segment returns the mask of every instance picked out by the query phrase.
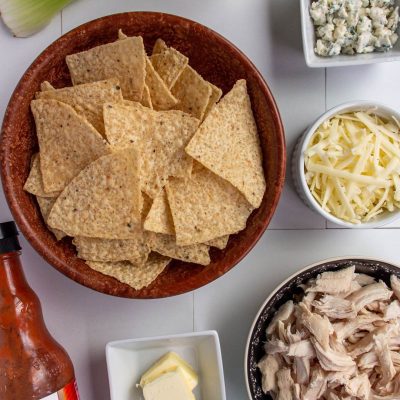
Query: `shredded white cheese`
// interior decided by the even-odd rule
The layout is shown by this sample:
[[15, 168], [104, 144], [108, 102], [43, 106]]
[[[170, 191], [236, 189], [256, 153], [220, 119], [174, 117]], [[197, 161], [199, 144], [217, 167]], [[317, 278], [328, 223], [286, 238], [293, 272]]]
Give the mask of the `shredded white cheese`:
[[392, 121], [377, 115], [370, 111], [350, 113], [337, 115], [322, 123], [314, 133], [305, 152], [305, 177], [311, 193], [324, 210], [339, 218], [352, 223], [358, 223], [370, 221], [378, 215], [385, 211], [391, 212], [400, 207], [400, 127], [396, 120]]

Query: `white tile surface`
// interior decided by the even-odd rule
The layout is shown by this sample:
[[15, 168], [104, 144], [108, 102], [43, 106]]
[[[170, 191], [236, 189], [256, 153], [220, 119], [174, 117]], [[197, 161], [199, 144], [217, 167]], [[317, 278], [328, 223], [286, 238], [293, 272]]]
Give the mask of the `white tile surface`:
[[[150, 301], [137, 301], [113, 298], [93, 292], [71, 281], [46, 264], [23, 239], [25, 271], [32, 286], [41, 298], [48, 328], [66, 348], [74, 361], [82, 398], [86, 400], [109, 400], [104, 350], [105, 343], [110, 340], [186, 332], [207, 329], [217, 329], [220, 333], [226, 375], [227, 399], [242, 400], [246, 398], [242, 372], [244, 345], [251, 322], [259, 306], [271, 290], [287, 276], [307, 264], [322, 258], [344, 255], [360, 255], [382, 257], [394, 262], [400, 262], [398, 247], [398, 233], [397, 229], [362, 230], [325, 229], [325, 221], [302, 204], [295, 193], [289, 178], [277, 211], [268, 231], [257, 246], [243, 262], [229, 273], [212, 284], [193, 293], [174, 298]], [[289, 159], [296, 137], [328, 107], [355, 98], [377, 100], [400, 109], [400, 82], [398, 78], [399, 63], [359, 67], [328, 69], [310, 69], [306, 67], [302, 51], [298, 2], [291, 0], [266, 1], [262, 0], [134, 0], [77, 0], [69, 6], [42, 32], [28, 39], [16, 39], [9, 36], [4, 27], [0, 25], [0, 54], [8, 54], [0, 58], [0, 122], [11, 93], [23, 72], [40, 52], [60, 34], [96, 17], [123, 11], [154, 10], [178, 14], [198, 21], [216, 30], [237, 45], [254, 62], [266, 79], [276, 98], [285, 126]], [[0, 198], [0, 221], [11, 218], [2, 192]]]

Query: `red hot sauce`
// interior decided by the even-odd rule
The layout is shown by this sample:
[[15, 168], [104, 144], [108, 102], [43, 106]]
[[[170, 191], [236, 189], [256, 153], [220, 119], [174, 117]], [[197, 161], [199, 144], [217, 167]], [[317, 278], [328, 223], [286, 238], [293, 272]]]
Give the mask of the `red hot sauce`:
[[66, 351], [52, 338], [45, 325], [39, 299], [28, 284], [25, 278], [20, 260], [20, 247], [17, 236], [18, 232], [13, 221], [5, 223], [0, 223], [0, 400], [36, 400], [40, 399], [53, 400], [79, 400], [75, 381], [73, 365]]

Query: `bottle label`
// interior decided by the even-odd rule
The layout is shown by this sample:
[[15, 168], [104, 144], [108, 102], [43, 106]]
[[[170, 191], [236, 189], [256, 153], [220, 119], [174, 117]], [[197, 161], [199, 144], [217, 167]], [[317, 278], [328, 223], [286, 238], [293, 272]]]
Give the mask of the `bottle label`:
[[54, 393], [42, 399], [43, 400], [80, 400], [77, 385], [75, 380], [73, 380], [63, 388], [61, 389], [56, 393]]

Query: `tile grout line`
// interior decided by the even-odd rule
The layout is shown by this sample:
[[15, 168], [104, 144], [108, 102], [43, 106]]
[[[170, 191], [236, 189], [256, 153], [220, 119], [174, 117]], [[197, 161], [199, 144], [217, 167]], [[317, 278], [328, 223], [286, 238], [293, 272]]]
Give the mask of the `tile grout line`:
[[193, 296], [192, 301], [192, 330], [194, 333], [195, 329], [195, 291], [193, 291], [192, 296]]

